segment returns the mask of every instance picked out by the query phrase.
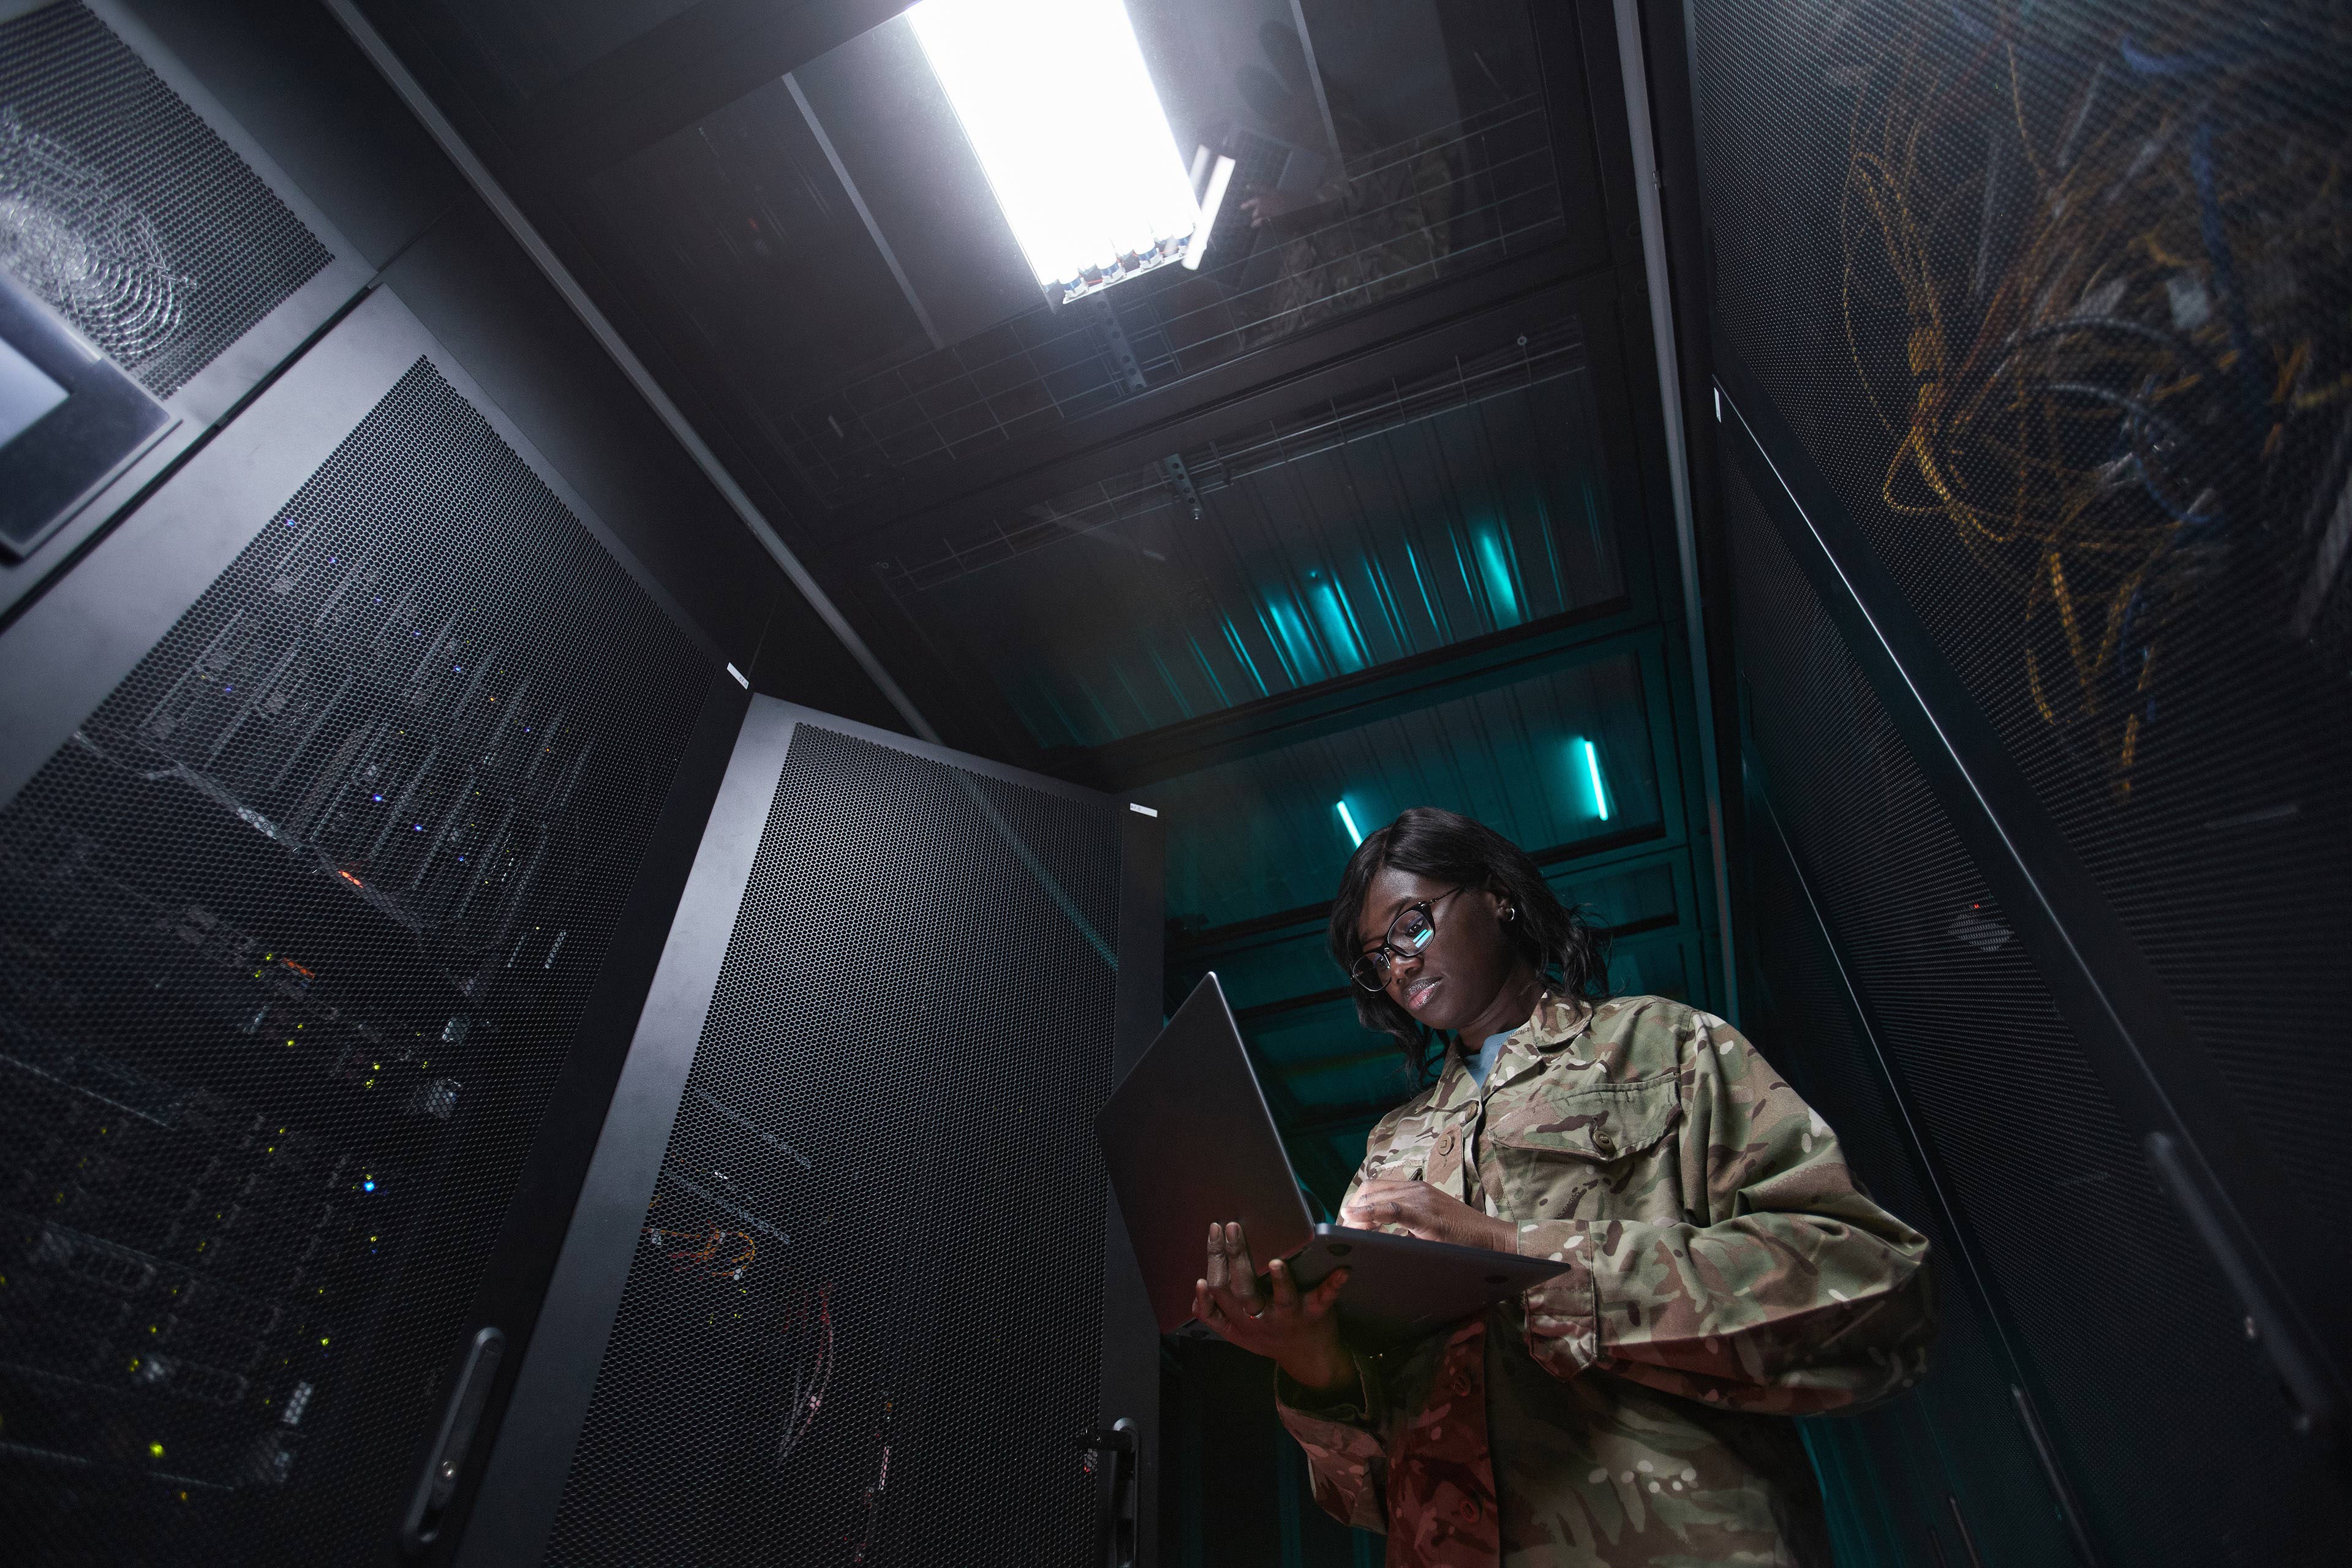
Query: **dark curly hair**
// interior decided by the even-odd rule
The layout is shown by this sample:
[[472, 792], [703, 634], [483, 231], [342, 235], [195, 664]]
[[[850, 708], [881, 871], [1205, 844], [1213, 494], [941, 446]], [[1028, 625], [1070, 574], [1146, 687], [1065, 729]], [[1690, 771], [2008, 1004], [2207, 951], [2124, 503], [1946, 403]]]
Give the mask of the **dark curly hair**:
[[[1546, 977], [1555, 994], [1597, 1001], [1606, 996], [1608, 938], [1604, 930], [1559, 900], [1529, 855], [1484, 824], [1441, 808], [1414, 807], [1364, 839], [1349, 860], [1331, 909], [1328, 931], [1328, 952], [1344, 970], [1360, 952], [1357, 928], [1372, 879], [1389, 867], [1434, 881], [1503, 893], [1519, 914], [1503, 928], [1521, 956]], [[1369, 993], [1356, 987], [1359, 1022], [1367, 1029], [1389, 1034], [1398, 1041], [1408, 1075], [1416, 1085], [1424, 1079], [1438, 1040], [1434, 1032], [1414, 1020], [1386, 991]]]

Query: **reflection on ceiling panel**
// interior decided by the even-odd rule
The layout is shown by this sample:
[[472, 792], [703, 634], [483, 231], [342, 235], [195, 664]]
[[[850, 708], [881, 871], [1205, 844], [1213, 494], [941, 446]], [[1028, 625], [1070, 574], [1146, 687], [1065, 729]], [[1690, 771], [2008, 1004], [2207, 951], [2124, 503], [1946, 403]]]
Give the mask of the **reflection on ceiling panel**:
[[1566, 229], [1525, 12], [1508, 0], [1369, 0], [1350, 7], [1277, 5], [1267, 0], [1129, 0], [1128, 9], [1181, 153], [1196, 158], [1195, 197], [1206, 197], [1210, 171], [1233, 160], [1222, 201], [1190, 244], [1199, 266], [1163, 266], [1060, 307], [1041, 288], [1017, 289], [1021, 253], [902, 16], [591, 179], [590, 218], [626, 248], [678, 331], [747, 400], [748, 432], [822, 501], [839, 506], [907, 476], [1069, 421], [1429, 283], [1560, 239]]
[[1661, 823], [1656, 768], [1637, 657], [1628, 653], [1599, 658], [1164, 782], [1146, 793], [1169, 829], [1167, 887], [1170, 918], [1182, 926], [1209, 927], [1328, 900], [1359, 831], [1371, 832], [1411, 805], [1436, 805], [1474, 816], [1535, 853]]
[[1392, 384], [1344, 408], [1328, 403], [1099, 484], [906, 548], [883, 571], [888, 588], [951, 667], [985, 672], [1042, 747], [1095, 745], [1365, 671], [1408, 657], [1615, 601], [1623, 592], [1621, 561], [1612, 544], [1594, 417], [1578, 329], [1570, 321], [1407, 386]]

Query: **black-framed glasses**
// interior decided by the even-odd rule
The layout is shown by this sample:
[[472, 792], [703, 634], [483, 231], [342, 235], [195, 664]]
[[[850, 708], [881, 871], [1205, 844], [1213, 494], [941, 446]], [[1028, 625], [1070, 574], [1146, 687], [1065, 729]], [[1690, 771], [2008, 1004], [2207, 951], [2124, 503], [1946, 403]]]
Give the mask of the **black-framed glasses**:
[[1400, 957], [1418, 954], [1437, 933], [1433, 913], [1436, 905], [1464, 889], [1458, 886], [1432, 900], [1408, 905], [1394, 917], [1381, 945], [1360, 955], [1350, 967], [1350, 974], [1364, 990], [1376, 993], [1384, 989], [1390, 979], [1392, 963]]

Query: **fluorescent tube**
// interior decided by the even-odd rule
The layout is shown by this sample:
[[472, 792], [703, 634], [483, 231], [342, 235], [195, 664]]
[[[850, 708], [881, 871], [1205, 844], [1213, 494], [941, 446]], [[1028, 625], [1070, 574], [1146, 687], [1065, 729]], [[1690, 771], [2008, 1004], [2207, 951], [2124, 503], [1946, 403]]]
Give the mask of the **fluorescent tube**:
[[1185, 268], [1197, 270], [1202, 263], [1236, 161], [1230, 156], [1219, 155], [1211, 173], [1207, 188], [1201, 202], [1199, 220], [1192, 243], [1188, 247], [1182, 264]]
[[1580, 740], [1578, 743], [1580, 749], [1593, 795], [1597, 815], [1601, 820], [1607, 821], [1611, 815], [1595, 746], [1590, 740]]
[[1119, 278], [1175, 256], [1177, 245], [1194, 232], [1199, 215], [1187, 171], [1120, 0], [925, 0], [907, 13], [918, 39], [956, 112], [1004, 216], [1041, 286], [1097, 287], [1088, 271]]

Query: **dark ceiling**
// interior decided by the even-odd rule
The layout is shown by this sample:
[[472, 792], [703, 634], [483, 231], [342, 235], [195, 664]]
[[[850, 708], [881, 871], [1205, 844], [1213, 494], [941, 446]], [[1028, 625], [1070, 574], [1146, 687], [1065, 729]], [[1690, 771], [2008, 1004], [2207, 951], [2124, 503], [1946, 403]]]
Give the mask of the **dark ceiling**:
[[1132, 795], [1167, 822], [1171, 996], [1213, 965], [1239, 1005], [1308, 1184], [1336, 1197], [1371, 1121], [1405, 1087], [1387, 1041], [1357, 1029], [1343, 977], [1320, 953], [1322, 910], [1353, 837], [1412, 804], [1459, 808], [1510, 834], [1617, 931], [1616, 985], [1708, 999], [1689, 696], [1621, 96], [1607, 5], [1450, 0], [1128, 0], [1178, 142], [1233, 150], [1260, 187], [1282, 190], [1271, 146], [1315, 183], [1266, 230], [1220, 226], [1198, 271], [1165, 267], [1059, 306], [1036, 287], [895, 0], [362, 0], [362, 11], [948, 743]]

